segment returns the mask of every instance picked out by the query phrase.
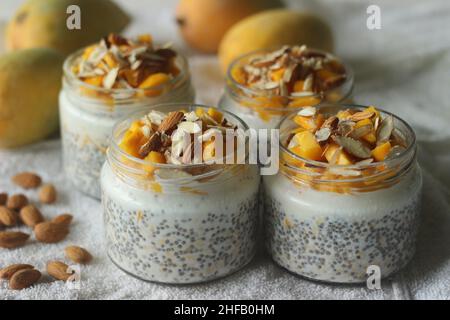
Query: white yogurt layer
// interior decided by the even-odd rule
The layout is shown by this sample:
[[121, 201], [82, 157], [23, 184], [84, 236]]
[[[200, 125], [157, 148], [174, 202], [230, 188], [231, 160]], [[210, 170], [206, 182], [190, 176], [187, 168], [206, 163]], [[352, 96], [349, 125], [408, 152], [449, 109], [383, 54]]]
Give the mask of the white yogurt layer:
[[295, 185], [289, 178], [282, 174], [264, 177], [264, 186], [266, 197], [267, 244], [275, 261], [282, 266], [293, 272], [313, 279], [336, 282], [361, 282], [366, 280], [366, 268], [371, 265], [379, 265], [383, 278], [396, 271], [409, 261], [414, 252], [414, 243], [417, 230], [422, 180], [419, 167], [415, 167], [391, 187], [375, 191], [352, 194], [318, 191], [306, 186]]
[[239, 175], [226, 179], [221, 175], [208, 182], [189, 183], [183, 187], [193, 187], [193, 192], [181, 192], [179, 188], [162, 184], [162, 193], [133, 187], [123, 181], [111, 170], [110, 165], [106, 163], [102, 171], [102, 185], [105, 226], [108, 252], [111, 259], [122, 269], [133, 275], [146, 280], [169, 283], [192, 283], [206, 281], [224, 276], [241, 268], [251, 260], [254, 254], [257, 224], [257, 212], [259, 176], [258, 168], [253, 166], [241, 171]]

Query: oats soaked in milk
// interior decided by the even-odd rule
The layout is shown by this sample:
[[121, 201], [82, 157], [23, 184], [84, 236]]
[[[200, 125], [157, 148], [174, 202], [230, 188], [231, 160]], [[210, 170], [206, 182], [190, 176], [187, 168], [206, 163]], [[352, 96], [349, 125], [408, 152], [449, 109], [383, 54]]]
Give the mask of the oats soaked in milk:
[[64, 67], [64, 88], [60, 95], [60, 117], [63, 145], [64, 169], [70, 181], [80, 190], [94, 197], [100, 198], [100, 187], [99, 182], [101, 167], [105, 159], [105, 152], [113, 125], [127, 114], [145, 106], [166, 102], [194, 102], [194, 92], [190, 82], [190, 76], [186, 60], [168, 45], [154, 46], [151, 35], [142, 35], [134, 39], [124, 38], [118, 35], [112, 34], [97, 43], [71, 55], [66, 61]]
[[416, 160], [415, 136], [412, 130], [404, 121], [393, 115], [372, 107], [325, 105], [319, 108], [308, 107], [290, 115], [280, 126], [281, 167], [278, 175], [264, 178], [266, 197], [265, 213], [266, 229], [266, 245], [276, 263], [297, 274], [318, 280], [347, 283], [366, 281], [366, 269], [372, 265], [380, 267], [383, 278], [405, 266], [413, 256], [419, 221], [422, 184], [421, 172]]

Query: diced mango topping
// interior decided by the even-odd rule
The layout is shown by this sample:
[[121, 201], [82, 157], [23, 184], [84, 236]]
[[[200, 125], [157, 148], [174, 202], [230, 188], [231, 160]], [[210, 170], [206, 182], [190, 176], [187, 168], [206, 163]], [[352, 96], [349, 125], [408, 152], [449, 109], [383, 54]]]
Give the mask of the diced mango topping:
[[324, 155], [327, 161], [332, 164], [341, 165], [349, 165], [353, 164], [353, 162], [348, 154], [335, 143], [330, 143], [327, 147], [325, 152]]
[[313, 133], [309, 131], [304, 131], [296, 134], [293, 138], [296, 141], [297, 145], [290, 150], [301, 157], [312, 160], [320, 160], [322, 155], [322, 150], [319, 144], [316, 140]]
[[223, 114], [221, 112], [214, 108], [209, 108], [207, 112], [209, 116], [211, 116], [216, 122], [221, 123], [223, 119]]
[[386, 157], [389, 153], [392, 148], [391, 143], [388, 141], [378, 146], [374, 149], [371, 151], [372, 155], [375, 159], [375, 160], [380, 162], [385, 160]]

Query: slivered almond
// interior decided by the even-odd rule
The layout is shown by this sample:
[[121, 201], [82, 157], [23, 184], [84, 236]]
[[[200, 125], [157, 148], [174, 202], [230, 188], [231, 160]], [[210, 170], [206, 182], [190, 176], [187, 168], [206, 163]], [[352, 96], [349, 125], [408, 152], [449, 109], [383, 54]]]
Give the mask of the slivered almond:
[[158, 132], [165, 133], [170, 133], [184, 117], [184, 113], [179, 111], [175, 111], [177, 112], [170, 112], [168, 116], [164, 119], [158, 128]]
[[375, 114], [373, 111], [369, 111], [365, 110], [363, 111], [357, 112], [352, 115], [347, 119], [349, 120], [358, 122], [356, 121], [358, 121], [370, 118]]
[[17, 185], [25, 189], [31, 189], [36, 188], [40, 185], [42, 181], [40, 177], [36, 174], [31, 172], [22, 172], [12, 177], [12, 181]]
[[41, 277], [41, 273], [37, 270], [31, 269], [23, 269], [13, 274], [13, 275], [10, 280], [9, 285], [10, 289], [15, 290], [21, 290], [29, 287], [36, 283]]
[[31, 269], [35, 268], [31, 265], [27, 264], [14, 264], [0, 270], [0, 279], [3, 279], [10, 280], [11, 278], [14, 274], [15, 273], [21, 270], [27, 269]]
[[0, 247], [2, 248], [6, 248], [10, 249], [19, 247], [24, 245], [28, 239], [29, 235], [22, 232], [4, 231], [0, 233]]

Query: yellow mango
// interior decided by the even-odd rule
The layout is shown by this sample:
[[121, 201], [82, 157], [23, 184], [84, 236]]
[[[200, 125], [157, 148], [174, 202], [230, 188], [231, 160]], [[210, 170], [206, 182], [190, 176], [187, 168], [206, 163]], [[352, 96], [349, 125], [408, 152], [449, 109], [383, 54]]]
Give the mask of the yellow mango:
[[152, 36], [149, 34], [143, 34], [138, 36], [138, 41], [142, 43], [144, 43], [150, 45], [152, 44], [153, 40]]
[[283, 77], [285, 70], [284, 68], [280, 68], [280, 69], [273, 71], [271, 71], [270, 76], [273, 82], [279, 82]]
[[169, 82], [171, 78], [168, 74], [164, 73], [156, 73], [147, 77], [139, 86], [139, 88], [144, 89], [146, 89], [145, 95], [147, 96], [151, 96], [151, 97], [160, 95], [163, 91], [163, 89], [148, 89], [154, 87], [161, 86]]
[[294, 82], [293, 91], [296, 92], [302, 92], [304, 87], [304, 81], [302, 80], [298, 80]]
[[102, 76], [94, 76], [96, 77], [91, 77], [84, 80], [84, 82], [90, 85], [91, 85], [95, 86], [100, 87], [102, 86], [103, 78]]
[[293, 121], [304, 129], [309, 130], [314, 130], [322, 125], [324, 121], [323, 115], [321, 114], [320, 114], [315, 117], [307, 117], [298, 115], [294, 117]]
[[221, 123], [223, 119], [223, 114], [219, 111], [218, 110], [213, 108], [209, 108], [207, 112], [209, 116], [211, 116], [213, 119], [219, 123]]
[[293, 98], [291, 102], [288, 105], [288, 107], [295, 107], [295, 108], [299, 107], [314, 106], [320, 103], [322, 101], [317, 97], [309, 97], [305, 96], [307, 97], [297, 97]]
[[108, 65], [109, 69], [110, 69], [114, 68], [118, 66], [118, 64], [116, 60], [113, 55], [109, 52], [104, 56], [103, 61]]
[[[157, 163], [162, 164], [166, 163], [166, 161], [165, 157], [162, 153], [154, 151], [152, 151], [143, 159], [145, 160], [153, 163]], [[150, 173], [153, 173], [156, 168], [155, 167], [150, 165], [146, 165], [145, 168], [146, 171]]]
[[293, 138], [297, 142], [297, 146], [289, 149], [297, 155], [304, 158], [312, 160], [320, 160], [322, 156], [322, 151], [321, 147], [318, 142], [317, 142], [313, 133], [309, 131], [304, 131], [296, 134]]
[[[362, 139], [363, 139], [372, 144], [376, 142], [377, 139], [374, 130], [371, 130], [373, 131], [363, 136]], [[355, 126], [355, 128], [364, 127], [362, 126], [371, 125], [371, 126], [373, 125], [371, 120], [369, 119], [364, 119], [359, 121], [358, 121]]]
[[243, 70], [240, 66], [235, 66], [231, 71], [231, 77], [236, 81], [241, 84], [245, 84], [246, 80], [245, 72]]
[[141, 146], [144, 142], [144, 138], [145, 138], [141, 130], [137, 130], [136, 127], [132, 127], [125, 133], [123, 138], [120, 144], [119, 145], [122, 150], [131, 155], [135, 157], [139, 157], [139, 150]]
[[[325, 157], [330, 164], [334, 159], [335, 153], [337, 152], [340, 147], [336, 144], [334, 143], [330, 143], [332, 144], [329, 144], [324, 154]], [[353, 163], [349, 155], [343, 150], [341, 150], [339, 155], [337, 157], [334, 164], [341, 165], [349, 165], [353, 164]]]
[[384, 160], [389, 153], [392, 148], [390, 142], [388, 141], [378, 146], [374, 149], [373, 149], [371, 153], [375, 160], [380, 162]]

